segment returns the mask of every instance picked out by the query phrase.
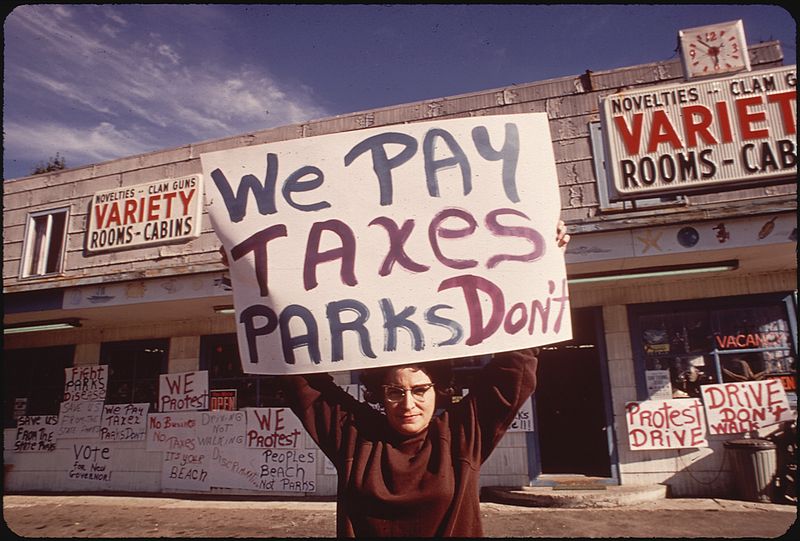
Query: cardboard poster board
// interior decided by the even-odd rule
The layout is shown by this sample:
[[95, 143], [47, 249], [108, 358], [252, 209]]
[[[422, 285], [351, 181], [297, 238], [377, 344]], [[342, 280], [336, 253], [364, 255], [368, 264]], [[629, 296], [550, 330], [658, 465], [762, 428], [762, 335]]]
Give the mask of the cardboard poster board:
[[301, 422], [289, 408], [245, 408], [246, 416], [246, 431], [245, 446], [249, 448], [274, 449], [298, 449], [305, 447], [305, 431]]
[[572, 336], [563, 252], [554, 240], [561, 207], [547, 114], [529, 113], [431, 121], [338, 133], [201, 154], [208, 214], [229, 258], [242, 369], [247, 373], [274, 374], [324, 372], [409, 363], [511, 350], [566, 340]]
[[150, 403], [131, 403], [129, 404], [104, 404], [99, 432], [100, 441], [142, 441], [146, 439], [147, 417]]
[[689, 399], [657, 400], [638, 402], [628, 402], [625, 407], [630, 450], [669, 449], [708, 447], [706, 423], [701, 400], [694, 398]]
[[72, 463], [67, 471], [68, 478], [73, 482], [84, 481], [107, 484], [111, 483], [112, 457], [112, 453], [111, 448], [105, 445], [98, 445], [94, 442], [84, 443], [77, 442], [72, 444]]
[[208, 371], [191, 371], [182, 373], [166, 374], [161, 374], [159, 378], [159, 412], [185, 411], [195, 411], [208, 409], [209, 398]]
[[100, 429], [103, 412], [103, 400], [78, 400], [76, 401], [64, 401], [60, 403], [59, 424], [57, 434], [58, 439], [79, 438], [88, 438], [99, 439], [100, 435]]
[[96, 400], [103, 401], [106, 397], [108, 374], [108, 369], [107, 365], [87, 365], [65, 368], [65, 374], [64, 401], [89, 400]]
[[14, 444], [14, 452], [50, 452], [55, 451], [56, 440], [59, 421], [59, 417], [55, 415], [31, 415], [29, 416], [22, 416], [17, 419], [17, 425]]
[[792, 420], [797, 415], [790, 408], [784, 388], [779, 380], [769, 379], [770, 380], [753, 381], [707, 385], [700, 387], [709, 428], [711, 434], [733, 434], [747, 432], [784, 421]]

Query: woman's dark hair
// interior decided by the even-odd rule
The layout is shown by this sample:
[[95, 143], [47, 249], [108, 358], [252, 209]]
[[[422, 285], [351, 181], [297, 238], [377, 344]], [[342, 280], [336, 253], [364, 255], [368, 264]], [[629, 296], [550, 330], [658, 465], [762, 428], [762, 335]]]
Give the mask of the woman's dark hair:
[[420, 370], [428, 375], [434, 385], [437, 401], [443, 401], [442, 405], [449, 403], [454, 391], [453, 387], [454, 383], [451, 360], [442, 360], [416, 364], [380, 367], [365, 370], [360, 373], [360, 379], [365, 388], [364, 398], [368, 403], [382, 404], [383, 398], [383, 391], [382, 387], [387, 381], [388, 376], [391, 370], [399, 368], [412, 367]]

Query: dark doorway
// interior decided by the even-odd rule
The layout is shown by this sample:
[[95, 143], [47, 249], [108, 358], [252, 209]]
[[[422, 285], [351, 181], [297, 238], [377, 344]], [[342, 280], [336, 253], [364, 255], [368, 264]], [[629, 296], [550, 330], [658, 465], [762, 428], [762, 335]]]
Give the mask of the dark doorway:
[[604, 382], [601, 371], [600, 327], [598, 321], [601, 316], [599, 310], [587, 308], [572, 310], [573, 340], [555, 345], [542, 348], [539, 361], [537, 390], [535, 394], [541, 474], [580, 474], [599, 477], [611, 477], [611, 471], [606, 410], [603, 392]]

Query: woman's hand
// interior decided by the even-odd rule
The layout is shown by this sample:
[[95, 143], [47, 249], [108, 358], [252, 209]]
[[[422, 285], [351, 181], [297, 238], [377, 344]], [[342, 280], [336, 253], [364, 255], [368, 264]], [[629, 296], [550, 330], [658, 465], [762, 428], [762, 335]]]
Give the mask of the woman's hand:
[[562, 248], [566, 246], [570, 240], [571, 236], [566, 232], [566, 226], [563, 220], [559, 220], [557, 226], [557, 236], [556, 234], [557, 245]]

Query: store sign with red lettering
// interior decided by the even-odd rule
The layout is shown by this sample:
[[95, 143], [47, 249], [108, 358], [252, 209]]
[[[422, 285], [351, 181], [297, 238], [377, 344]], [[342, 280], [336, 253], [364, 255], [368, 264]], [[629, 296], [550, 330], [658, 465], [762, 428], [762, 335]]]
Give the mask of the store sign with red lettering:
[[157, 244], [188, 240], [199, 236], [201, 225], [202, 176], [198, 174], [177, 178], [164, 179], [149, 183], [106, 190], [93, 194], [85, 243], [88, 253], [133, 248]]
[[670, 449], [708, 447], [706, 423], [702, 405], [699, 399], [689, 399], [659, 400], [637, 402], [628, 402], [625, 407], [629, 444], [631, 450]]
[[770, 379], [766, 380], [706, 385], [700, 388], [709, 428], [711, 434], [735, 434], [752, 431], [780, 422], [794, 419], [796, 415], [790, 408], [781, 380]]
[[609, 189], [612, 199], [632, 199], [660, 194], [725, 188], [782, 177], [792, 177], [797, 175], [796, 121], [796, 65], [738, 74], [734, 76], [698, 82], [619, 91], [603, 98], [601, 114], [606, 145], [606, 162], [609, 174]]
[[717, 348], [721, 350], [736, 349], [766, 348], [775, 347], [788, 347], [788, 331], [776, 331], [774, 332], [755, 332], [732, 334], [716, 334], [714, 337]]
[[304, 447], [304, 429], [300, 420], [289, 408], [244, 408], [246, 415], [246, 423], [245, 446], [249, 448], [274, 449], [297, 449]]
[[229, 258], [242, 367], [245, 373], [279, 374], [341, 371], [506, 351], [567, 340], [572, 335], [563, 251], [555, 240], [561, 205], [547, 114], [531, 113], [440, 120], [349, 131], [201, 154], [206, 187], [206, 209]]
[[216, 410], [225, 410], [232, 411], [237, 410], [237, 389], [215, 389], [209, 391], [209, 410], [215, 411]]

